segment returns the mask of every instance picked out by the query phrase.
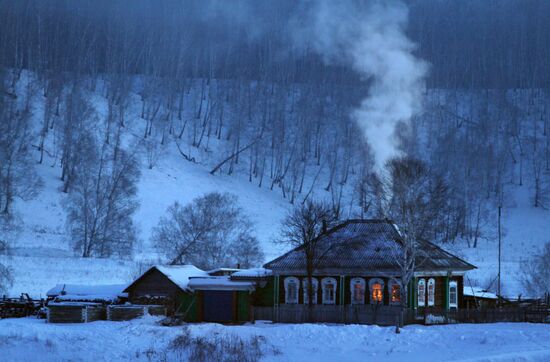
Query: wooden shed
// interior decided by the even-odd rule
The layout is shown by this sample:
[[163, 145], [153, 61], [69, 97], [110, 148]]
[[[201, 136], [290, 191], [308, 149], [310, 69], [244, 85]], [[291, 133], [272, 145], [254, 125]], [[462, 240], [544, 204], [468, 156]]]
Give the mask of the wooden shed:
[[166, 306], [167, 315], [177, 315], [182, 317], [187, 321], [192, 322], [199, 321], [198, 316], [198, 309], [197, 296], [188, 286], [190, 277], [209, 277], [208, 273], [192, 265], [186, 265], [164, 266], [159, 265], [151, 267], [124, 290], [128, 295], [129, 300], [132, 304], [147, 305], [153, 304]]
[[464, 286], [463, 295], [464, 307], [467, 309], [491, 308], [495, 308], [497, 306], [498, 298], [496, 294], [479, 287], [469, 286]]

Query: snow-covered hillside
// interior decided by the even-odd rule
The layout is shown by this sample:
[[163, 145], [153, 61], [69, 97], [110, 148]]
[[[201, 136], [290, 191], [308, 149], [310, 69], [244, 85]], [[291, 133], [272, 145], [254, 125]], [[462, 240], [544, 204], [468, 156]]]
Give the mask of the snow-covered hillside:
[[242, 176], [211, 175], [207, 166], [188, 162], [180, 156], [175, 145], [171, 145], [164, 156], [154, 168], [150, 169], [144, 165], [138, 193], [140, 206], [134, 218], [135, 222], [139, 229], [140, 243], [134, 257], [135, 261], [76, 257], [71, 246], [65, 222], [64, 200], [66, 195], [60, 191], [62, 183], [59, 178], [59, 168], [51, 167], [48, 162], [36, 166], [37, 171], [44, 182], [44, 187], [35, 199], [28, 201], [18, 201], [16, 207], [17, 215], [21, 222], [20, 229], [12, 242], [13, 247], [9, 256], [0, 256], [0, 260], [13, 268], [15, 283], [10, 294], [17, 295], [21, 292], [29, 292], [36, 296], [43, 295], [47, 289], [57, 283], [127, 283], [148, 264], [157, 261], [158, 257], [152, 248], [149, 240], [151, 229], [165, 213], [168, 206], [175, 201], [185, 204], [194, 198], [213, 191], [228, 192], [238, 195], [240, 205], [255, 224], [255, 230], [262, 244], [267, 260], [276, 256], [284, 250], [273, 242], [277, 237], [280, 220], [291, 205], [278, 193], [251, 184]]
[[[149, 167], [146, 153], [139, 144], [147, 122], [140, 116], [142, 103], [139, 95], [133, 92], [129, 97], [127, 124], [122, 137], [127, 148], [137, 147], [142, 173], [138, 186], [138, 198], [140, 206], [133, 219], [138, 228], [140, 242], [133, 256], [123, 259], [101, 259], [76, 257], [72, 249], [66, 225], [66, 194], [61, 191], [62, 185], [59, 161], [53, 152], [46, 152], [44, 162], [34, 166], [44, 185], [36, 197], [27, 201], [17, 200], [14, 208], [19, 227], [10, 238], [12, 248], [9, 255], [0, 255], [0, 261], [13, 269], [15, 282], [10, 292], [13, 296], [25, 291], [37, 297], [42, 295], [52, 286], [59, 283], [127, 283], [146, 267], [160, 260], [150, 242], [151, 230], [165, 212], [167, 207], [175, 201], [185, 204], [194, 198], [212, 191], [229, 192], [239, 196], [239, 204], [255, 224], [255, 231], [265, 252], [266, 262], [284, 252], [284, 247], [273, 242], [277, 238], [281, 220], [291, 205], [281, 192], [248, 180], [246, 162], [231, 175], [224, 173], [209, 174], [212, 167], [226, 155], [229, 147], [225, 140], [209, 139], [208, 149], [194, 147], [183, 141], [179, 141], [179, 148], [196, 160], [191, 162], [182, 156], [175, 141], [168, 142], [158, 150], [159, 154], [153, 167]], [[506, 295], [516, 297], [522, 293], [520, 274], [521, 261], [528, 258], [550, 239], [547, 232], [550, 219], [550, 212], [541, 208], [533, 208], [530, 199], [532, 193], [528, 186], [510, 186], [508, 192], [514, 197], [503, 204], [503, 259], [502, 270], [503, 290]], [[467, 248], [464, 242], [444, 245], [479, 268], [470, 273], [466, 282], [486, 288], [496, 286], [497, 263], [496, 220], [484, 224], [484, 234], [489, 238], [480, 240], [477, 248]], [[98, 120], [106, 118], [107, 102], [98, 85], [96, 92], [88, 95]], [[44, 99], [38, 89], [33, 96], [33, 116], [38, 129], [44, 109]], [[324, 185], [311, 183], [317, 175], [308, 173], [304, 178], [312, 184], [312, 193], [321, 198], [330, 198], [330, 193], [324, 189]], [[24, 72], [17, 91], [23, 94], [32, 75]], [[55, 149], [56, 135], [52, 131], [46, 140], [46, 151]], [[188, 97], [195, 100], [200, 97], [192, 93], [200, 91], [194, 88]], [[190, 106], [188, 112], [194, 112]]]

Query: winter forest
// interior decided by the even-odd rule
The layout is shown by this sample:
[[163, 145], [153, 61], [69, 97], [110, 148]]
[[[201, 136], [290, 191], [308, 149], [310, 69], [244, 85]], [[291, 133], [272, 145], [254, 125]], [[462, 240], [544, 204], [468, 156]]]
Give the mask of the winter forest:
[[[498, 210], [515, 208], [514, 193], [523, 189], [531, 210], [550, 208], [550, 81], [549, 63], [550, 26], [546, 20], [550, 5], [547, 1], [432, 1], [378, 2], [212, 1], [4, 1], [0, 3], [0, 248], [7, 255], [18, 255], [28, 220], [34, 217], [29, 203], [54, 188], [64, 222], [56, 232], [63, 235], [74, 257], [125, 260], [160, 257], [210, 267], [220, 264], [258, 265], [264, 260], [264, 247], [272, 242], [252, 220], [238, 193], [229, 189], [211, 193], [192, 190], [193, 200], [183, 204], [175, 198], [159, 211], [149, 230], [143, 230], [135, 212], [149, 206], [140, 198], [145, 176], [169, 162], [174, 168], [201, 167], [210, 178], [243, 180], [247, 189], [258, 188], [276, 195], [285, 210], [312, 200], [323, 200], [337, 219], [384, 217], [381, 175], [391, 157], [407, 157], [421, 161], [426, 180], [425, 197], [436, 201], [438, 212], [431, 214], [423, 236], [455, 250], [476, 249], [481, 242], [496, 246]], [[1, 287], [7, 292], [14, 277], [4, 262]], [[547, 240], [541, 235], [537, 245], [539, 252]], [[151, 199], [163, 189], [149, 190]], [[508, 226], [529, 229], [528, 223]], [[48, 248], [47, 241], [32, 248]], [[183, 183], [177, 193], [187, 192]]]

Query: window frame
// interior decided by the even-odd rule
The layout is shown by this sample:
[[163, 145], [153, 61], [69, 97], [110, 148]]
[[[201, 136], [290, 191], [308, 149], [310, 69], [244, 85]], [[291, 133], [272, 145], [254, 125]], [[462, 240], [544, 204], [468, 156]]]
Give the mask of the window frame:
[[[429, 278], [427, 284], [427, 305], [431, 307], [434, 306], [435, 306], [435, 279], [433, 278]], [[432, 292], [430, 294], [430, 286], [434, 287], [433, 288]]]
[[[420, 278], [417, 283], [417, 303], [418, 307], [425, 307], [426, 305], [426, 281], [424, 278]], [[422, 287], [422, 294], [421, 291], [421, 285]]]
[[[384, 292], [385, 284], [384, 280], [383, 280], [379, 278], [373, 278], [369, 280], [369, 298], [370, 304], [384, 304]], [[382, 299], [381, 301], [374, 301], [373, 294], [373, 287], [376, 283], [381, 285]]]
[[[337, 304], [336, 303], [337, 293], [337, 282], [335, 278], [331, 277], [326, 277], [321, 280], [322, 296], [322, 304], [333, 305]], [[329, 285], [333, 285], [333, 296], [332, 300], [327, 300], [325, 290], [328, 290], [327, 286]]]
[[[287, 277], [284, 279], [285, 299], [285, 304], [299, 304], [299, 302], [300, 280], [298, 278], [294, 277], [290, 276], [292, 277]], [[290, 301], [289, 296], [289, 284], [290, 284], [292, 283], [296, 284], [296, 288], [295, 299]]]
[[[449, 282], [449, 293], [448, 297], [449, 305], [449, 309], [458, 309], [458, 282], [454, 280], [453, 280]], [[455, 291], [454, 293], [455, 295], [455, 301], [453, 304], [451, 301], [451, 291], [454, 287]]]
[[[365, 302], [366, 282], [364, 278], [359, 277], [355, 277], [350, 280], [350, 290], [351, 300], [350, 300], [352, 305], [361, 305], [365, 304]], [[354, 287], [358, 284], [362, 286], [363, 290], [363, 297], [360, 301], [355, 298], [356, 290]]]
[[[303, 299], [303, 304], [307, 305], [309, 296], [308, 295], [308, 279], [309, 278], [305, 277], [302, 283]], [[313, 297], [312, 304], [317, 304], [318, 300], [318, 289], [319, 283], [317, 279], [318, 278], [312, 277], [313, 291]]]

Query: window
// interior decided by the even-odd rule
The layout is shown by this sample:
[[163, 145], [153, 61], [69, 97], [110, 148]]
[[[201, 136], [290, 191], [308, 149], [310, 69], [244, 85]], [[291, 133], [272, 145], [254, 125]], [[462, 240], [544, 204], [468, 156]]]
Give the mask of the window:
[[425, 279], [420, 279], [418, 282], [418, 306], [420, 307], [424, 307], [425, 305], [425, 296], [426, 286]]
[[351, 298], [351, 304], [364, 304], [365, 302], [365, 293], [366, 283], [364, 279], [362, 278], [352, 278], [350, 282]]
[[428, 295], [428, 306], [434, 306], [435, 304], [435, 280], [432, 278], [431, 277], [428, 281], [428, 289], [427, 287]]
[[288, 304], [297, 304], [298, 302], [298, 292], [300, 283], [298, 279], [294, 277], [288, 277], [284, 279], [285, 295], [285, 303]]
[[369, 281], [370, 295], [370, 303], [373, 304], [379, 304], [383, 303], [383, 298], [384, 282], [382, 279], [374, 278], [376, 279], [372, 279]]
[[401, 290], [399, 282], [394, 280], [389, 281], [390, 289], [390, 303], [393, 304], [400, 304], [401, 300]]
[[[309, 304], [308, 284], [309, 280], [306, 277], [303, 281], [303, 296], [304, 304]], [[318, 281], [316, 278], [312, 278], [313, 292], [312, 304], [317, 304]]]
[[337, 283], [335, 279], [333, 278], [325, 278], [323, 279], [322, 280], [322, 300], [323, 304], [336, 304], [336, 293]]
[[458, 296], [457, 292], [458, 290], [456, 281], [451, 281], [449, 284], [449, 307], [452, 308], [458, 308]]

